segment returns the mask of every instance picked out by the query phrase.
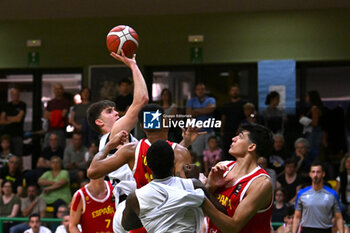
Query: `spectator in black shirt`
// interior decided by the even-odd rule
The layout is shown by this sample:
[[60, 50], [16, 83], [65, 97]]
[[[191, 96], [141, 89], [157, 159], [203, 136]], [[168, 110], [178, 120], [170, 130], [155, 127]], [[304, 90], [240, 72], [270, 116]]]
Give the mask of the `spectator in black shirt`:
[[124, 116], [127, 110], [131, 104], [133, 100], [133, 96], [131, 92], [132, 88], [131, 89], [132, 84], [131, 80], [127, 78], [125, 78], [120, 81], [118, 85], [120, 94], [115, 100], [116, 107], [116, 111], [118, 111], [120, 117]]

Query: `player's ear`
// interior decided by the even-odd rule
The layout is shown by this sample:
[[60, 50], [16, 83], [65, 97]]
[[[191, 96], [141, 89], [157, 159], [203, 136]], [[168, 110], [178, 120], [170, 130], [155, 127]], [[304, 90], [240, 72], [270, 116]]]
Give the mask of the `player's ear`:
[[100, 126], [100, 127], [104, 125], [104, 122], [100, 119], [96, 119], [95, 122], [96, 125]]
[[255, 143], [251, 143], [248, 147], [248, 151], [251, 152], [255, 150], [256, 148], [256, 144]]

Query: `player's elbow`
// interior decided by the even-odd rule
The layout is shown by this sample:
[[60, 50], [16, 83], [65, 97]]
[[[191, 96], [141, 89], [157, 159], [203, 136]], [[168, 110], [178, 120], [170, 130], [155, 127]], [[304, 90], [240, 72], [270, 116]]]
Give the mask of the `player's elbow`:
[[143, 95], [141, 99], [142, 106], [143, 105], [144, 105], [148, 104], [149, 100], [148, 94], [147, 93]]
[[95, 179], [99, 178], [98, 175], [98, 171], [97, 173], [96, 169], [91, 168], [91, 165], [87, 170], [87, 177], [90, 179]]

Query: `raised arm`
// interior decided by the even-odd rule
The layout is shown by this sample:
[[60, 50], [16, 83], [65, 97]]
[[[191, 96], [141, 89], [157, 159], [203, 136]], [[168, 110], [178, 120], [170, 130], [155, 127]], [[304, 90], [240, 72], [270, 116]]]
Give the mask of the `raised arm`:
[[138, 67], [136, 62], [135, 55], [131, 58], [126, 57], [122, 50], [121, 53], [123, 55], [119, 55], [113, 52], [111, 54], [112, 57], [122, 62], [130, 68], [132, 72], [134, 84], [134, 92], [133, 101], [129, 108], [124, 116], [114, 123], [111, 132], [111, 138], [117, 133], [122, 130], [129, 131], [133, 129], [138, 121], [138, 114], [142, 107], [147, 104], [149, 99], [147, 87], [145, 81], [141, 72]]

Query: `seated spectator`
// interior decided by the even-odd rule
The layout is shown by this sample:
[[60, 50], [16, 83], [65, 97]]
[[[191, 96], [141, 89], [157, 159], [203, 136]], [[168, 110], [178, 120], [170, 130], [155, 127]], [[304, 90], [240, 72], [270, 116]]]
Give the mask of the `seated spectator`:
[[96, 141], [92, 141], [89, 146], [88, 150], [85, 154], [84, 159], [86, 161], [91, 161], [93, 157], [98, 151], [98, 142]]
[[[55, 233], [70, 233], [69, 228], [70, 221], [70, 217], [69, 212], [68, 212], [64, 213], [64, 214], [62, 218], [62, 225], [59, 225], [56, 229]], [[81, 233], [81, 227], [82, 226], [78, 225], [78, 228]]]
[[8, 162], [9, 157], [12, 155], [11, 152], [11, 141], [10, 136], [5, 134], [0, 137], [0, 144], [1, 148], [0, 155], [0, 168], [4, 167]]
[[309, 175], [310, 167], [313, 161], [318, 159], [318, 155], [317, 154], [314, 150], [310, 150], [309, 141], [304, 138], [297, 138], [294, 144], [295, 150], [295, 151], [293, 155], [297, 162], [297, 171], [301, 176], [304, 182], [309, 181]]
[[85, 159], [85, 155], [88, 150], [85, 146], [82, 145], [82, 134], [80, 133], [73, 133], [72, 140], [72, 145], [71, 145], [67, 147], [66, 148], [64, 152], [63, 164], [64, 168], [68, 170], [69, 172], [71, 181], [80, 183], [84, 178], [84, 171], [86, 171], [87, 167], [87, 162]]
[[[67, 205], [65, 204], [63, 204], [59, 206], [56, 213], [55, 217], [59, 219], [63, 219], [62, 220], [63, 223], [64, 216], [69, 215], [69, 209]], [[52, 222], [50, 225], [50, 229], [57, 229], [61, 224], [58, 222]]]
[[[286, 202], [285, 201], [285, 191], [281, 188], [277, 188], [274, 195], [274, 202], [273, 211], [272, 215], [271, 222], [278, 223], [283, 222], [284, 220], [285, 213], [287, 208], [288, 207]], [[278, 227], [274, 227], [275, 231], [277, 228]]]
[[23, 187], [23, 175], [21, 171], [21, 158], [17, 156], [13, 155], [9, 158], [8, 164], [0, 170], [0, 186], [6, 180], [10, 181], [12, 185], [12, 191], [20, 197], [22, 195]]
[[[10, 181], [6, 180], [2, 183], [2, 191], [0, 194], [0, 217], [18, 217], [19, 215], [20, 201], [19, 197], [15, 194], [13, 193], [12, 189], [12, 185]], [[9, 228], [15, 224], [12, 222], [3, 222], [3, 231], [5, 232], [9, 232]]]
[[292, 231], [293, 220], [294, 214], [294, 210], [293, 206], [286, 207], [283, 220], [284, 224], [277, 229], [276, 233], [291, 233]]
[[[39, 195], [38, 188], [36, 185], [31, 185], [27, 187], [27, 197], [23, 198], [21, 201], [21, 212], [23, 217], [27, 217], [35, 213], [39, 214], [41, 218], [45, 218], [46, 205], [45, 200], [38, 196]], [[19, 224], [18, 224], [10, 228], [10, 233], [21, 233], [30, 228], [30, 227], [27, 222]]]
[[296, 195], [299, 189], [301, 188], [302, 182], [299, 176], [296, 171], [296, 164], [295, 160], [291, 159], [287, 159], [285, 163], [285, 166], [284, 173], [277, 177], [277, 188], [283, 188], [286, 192], [285, 191], [286, 195], [285, 201], [291, 203], [289, 204], [293, 204], [295, 203]]
[[50, 169], [50, 161], [51, 157], [56, 156], [60, 157], [62, 160], [64, 151], [60, 146], [59, 143], [59, 138], [58, 134], [54, 133], [51, 133], [49, 137], [49, 146], [45, 147], [42, 152], [36, 163], [36, 168], [25, 173], [25, 177], [27, 184], [37, 184], [37, 182], [40, 176], [46, 171]]
[[269, 169], [267, 166], [267, 162], [266, 158], [262, 157], [259, 157], [257, 161], [257, 164], [267, 172], [271, 179], [271, 180], [273, 187], [274, 191], [276, 188], [276, 180], [277, 176], [275, 171], [273, 169]]
[[204, 173], [207, 177], [208, 175], [210, 170], [217, 162], [221, 161], [222, 157], [222, 149], [218, 146], [218, 142], [216, 136], [211, 136], [208, 140], [208, 148], [203, 151], [203, 154], [204, 170], [205, 168]]
[[45, 200], [47, 205], [54, 207], [54, 214], [56, 214], [58, 207], [62, 204], [68, 204], [71, 200], [70, 182], [69, 177], [68, 171], [62, 169], [62, 162], [59, 157], [53, 156], [50, 162], [51, 166], [51, 170], [46, 172], [39, 178], [38, 183], [43, 189], [43, 193], [41, 195]]
[[29, 223], [30, 229], [27, 230], [23, 233], [52, 233], [51, 230], [46, 227], [42, 226], [41, 227], [40, 215], [35, 213], [29, 216]]
[[286, 152], [284, 149], [284, 139], [283, 135], [278, 133], [273, 135], [274, 142], [273, 147], [273, 151], [271, 155], [269, 156], [269, 160], [268, 167], [274, 169], [278, 175], [282, 172], [283, 172], [284, 166], [284, 159], [286, 156]]
[[340, 174], [336, 179], [337, 181], [336, 190], [339, 195], [342, 205], [343, 213], [347, 214], [346, 215], [344, 219], [348, 219], [349, 221], [350, 213], [350, 154], [346, 154], [342, 160], [341, 162], [340, 169]]

